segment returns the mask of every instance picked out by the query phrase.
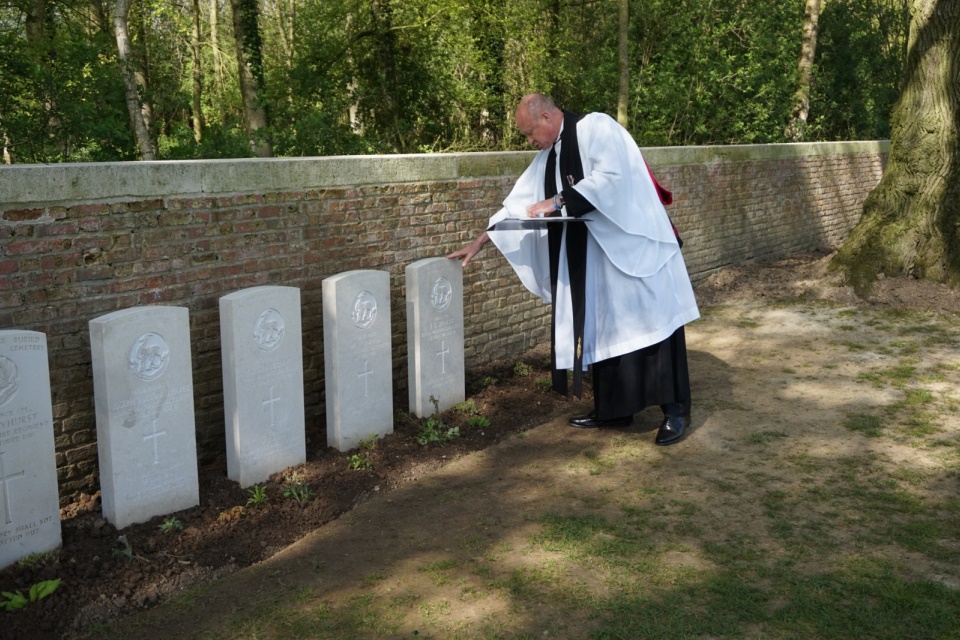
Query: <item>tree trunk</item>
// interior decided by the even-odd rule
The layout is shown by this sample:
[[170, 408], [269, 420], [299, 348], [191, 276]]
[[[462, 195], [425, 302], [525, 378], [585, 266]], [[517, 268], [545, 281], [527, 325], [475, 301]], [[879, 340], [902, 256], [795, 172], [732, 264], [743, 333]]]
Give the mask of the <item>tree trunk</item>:
[[193, 72], [192, 77], [192, 120], [195, 142], [201, 142], [203, 134], [202, 99], [202, 77], [201, 54], [200, 9], [199, 0], [192, 0], [191, 9], [192, 24], [191, 39]]
[[397, 84], [397, 60], [398, 56], [397, 37], [394, 27], [394, 13], [393, 0], [373, 0], [370, 5], [372, 27], [376, 34], [375, 48], [378, 65], [377, 73], [380, 92], [379, 104], [375, 107], [375, 119], [384, 138], [397, 152], [404, 153], [412, 151], [406, 147], [403, 133], [400, 129], [400, 117], [404, 110], [399, 100], [399, 88]]
[[139, 46], [137, 50], [139, 55], [135, 58], [138, 62], [133, 65], [134, 75], [136, 80], [141, 103], [141, 110], [148, 133], [155, 132], [154, 113], [150, 91], [150, 63], [146, 27], [145, 5], [141, 2], [136, 19], [136, 30]]
[[214, 67], [214, 75], [215, 79], [222, 88], [223, 81], [223, 67], [220, 49], [218, 31], [218, 0], [210, 0], [210, 11], [209, 15], [210, 29], [210, 43], [212, 51]]
[[28, 42], [34, 47], [41, 48], [45, 46], [47, 39], [46, 34], [47, 0], [32, 0], [27, 7], [25, 18], [25, 29]]
[[804, 139], [809, 112], [812, 71], [815, 56], [821, 0], [806, 0], [806, 8], [803, 25], [801, 51], [798, 64], [797, 79], [797, 86], [794, 96], [794, 106], [784, 133], [788, 140], [798, 142]]
[[259, 11], [258, 0], [231, 0], [231, 5], [237, 54], [240, 90], [243, 104], [246, 128], [251, 147], [255, 154], [260, 157], [272, 157], [271, 143], [263, 136], [268, 125], [268, 119], [263, 97], [263, 79], [262, 46], [259, 29]]
[[628, 125], [629, 77], [629, 0], [619, 0], [619, 88], [618, 97], [617, 120], [625, 129]]
[[132, 0], [114, 0], [113, 20], [121, 73], [125, 85], [126, 105], [138, 147], [139, 155], [142, 160], [153, 160], [155, 156], [147, 128], [144, 121], [135, 75], [133, 70], [131, 49], [128, 28], [128, 17], [130, 6]]
[[944, 0], [909, 0], [910, 30], [904, 83], [900, 97], [892, 112], [890, 155], [881, 181], [865, 201], [862, 218], [831, 264], [862, 294], [866, 294], [879, 273], [890, 275], [906, 274], [955, 285], [960, 281], [960, 115], [960, 87], [956, 79], [960, 73], [960, 19], [955, 2]]

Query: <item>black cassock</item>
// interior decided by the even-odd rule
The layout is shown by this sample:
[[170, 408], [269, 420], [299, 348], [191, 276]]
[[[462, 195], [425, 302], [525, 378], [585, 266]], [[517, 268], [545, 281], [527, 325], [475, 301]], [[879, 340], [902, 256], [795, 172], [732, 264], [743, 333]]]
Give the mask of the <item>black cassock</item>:
[[[659, 343], [619, 356], [596, 362], [592, 366], [595, 410], [597, 418], [602, 420], [635, 414], [648, 406], [659, 405], [667, 415], [690, 415], [691, 399], [684, 329], [682, 325], [669, 337]], [[566, 233], [566, 257], [571, 286], [575, 346], [573, 392], [578, 398], [581, 393], [582, 347], [587, 259], [586, 224], [550, 225], [549, 233], [551, 288], [555, 301], [562, 239]], [[564, 112], [564, 124], [560, 139], [561, 152], [558, 160], [554, 147], [548, 156], [544, 178], [545, 196], [551, 198], [560, 191], [569, 216], [580, 217], [596, 208], [572, 187], [584, 177], [575, 128], [582, 115]], [[556, 320], [552, 320], [553, 389], [564, 395], [567, 391], [567, 372], [556, 368], [555, 340]], [[566, 183], [558, 191], [555, 174], [558, 161], [562, 180]], [[671, 196], [653, 179], [662, 199]]]

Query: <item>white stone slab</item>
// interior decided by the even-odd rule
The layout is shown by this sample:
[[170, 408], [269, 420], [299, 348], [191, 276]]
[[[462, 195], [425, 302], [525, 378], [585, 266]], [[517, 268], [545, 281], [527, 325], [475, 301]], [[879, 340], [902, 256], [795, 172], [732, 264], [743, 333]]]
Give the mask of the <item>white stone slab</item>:
[[89, 323], [95, 398], [102, 507], [104, 517], [118, 528], [199, 505], [199, 492], [188, 309], [180, 307], [145, 306], [122, 310], [93, 319]]
[[60, 547], [62, 541], [47, 347], [45, 334], [27, 330], [2, 330], [0, 334], [0, 570], [31, 554], [52, 551]]
[[272, 474], [305, 462], [306, 456], [300, 292], [299, 288], [279, 286], [250, 287], [221, 297], [219, 302], [226, 434], [227, 474], [244, 488], [265, 481]]
[[324, 338], [327, 435], [328, 446], [344, 451], [356, 448], [362, 440], [373, 435], [382, 436], [393, 432], [392, 365], [390, 293], [389, 273], [382, 271], [356, 270], [342, 273], [323, 280], [322, 286]]
[[462, 265], [460, 261], [440, 257], [420, 260], [405, 267], [407, 320], [408, 387], [410, 411], [421, 418], [431, 415], [436, 411], [431, 396], [437, 401], [436, 409], [442, 412], [465, 400], [464, 342]]

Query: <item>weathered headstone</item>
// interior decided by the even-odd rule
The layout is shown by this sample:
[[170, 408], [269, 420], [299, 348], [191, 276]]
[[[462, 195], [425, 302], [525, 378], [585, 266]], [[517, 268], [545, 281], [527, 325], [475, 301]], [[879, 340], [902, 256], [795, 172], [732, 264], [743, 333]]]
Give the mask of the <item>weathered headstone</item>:
[[245, 487], [264, 481], [272, 474], [306, 461], [300, 294], [298, 287], [262, 286], [244, 289], [219, 298], [228, 477]]
[[444, 411], [463, 401], [465, 396], [463, 304], [462, 264], [458, 261], [441, 257], [421, 260], [407, 266], [405, 270], [406, 284], [409, 410], [421, 418], [431, 415], [435, 410]]
[[199, 492], [188, 309], [182, 307], [144, 306], [117, 311], [94, 319], [89, 322], [94, 383], [102, 508], [104, 517], [118, 528], [199, 505]]
[[23, 330], [2, 330], [0, 334], [0, 570], [30, 554], [52, 551], [61, 545], [61, 527], [46, 335], [42, 333]]
[[322, 285], [323, 309], [327, 434], [328, 445], [342, 451], [356, 448], [364, 438], [393, 432], [391, 325], [389, 273], [381, 271], [356, 270], [342, 273], [323, 280]]

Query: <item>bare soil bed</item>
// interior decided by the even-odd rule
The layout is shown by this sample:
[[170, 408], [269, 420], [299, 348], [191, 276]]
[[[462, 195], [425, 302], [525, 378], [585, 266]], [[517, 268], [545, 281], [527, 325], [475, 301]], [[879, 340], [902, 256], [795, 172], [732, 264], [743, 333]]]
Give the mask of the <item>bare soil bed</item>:
[[[162, 526], [170, 519], [159, 518], [118, 531], [102, 518], [99, 496], [86, 496], [61, 510], [63, 526], [63, 549], [30, 565], [22, 563], [0, 571], [0, 591], [26, 593], [33, 584], [61, 578], [60, 586], [51, 596], [13, 612], [0, 612], [0, 635], [6, 639], [74, 638], [97, 626], [156, 606], [191, 586], [200, 585], [258, 563], [373, 497], [426, 477], [449, 462], [558, 417], [582, 412], [593, 403], [588, 384], [582, 400], [564, 398], [543, 389], [549, 374], [547, 352], [539, 347], [513, 361], [500, 363], [472, 375], [468, 382], [468, 399], [491, 424], [485, 426], [469, 425], [467, 413], [452, 411], [442, 416], [446, 426], [459, 428], [459, 435], [446, 444], [418, 444], [419, 421], [399, 419], [395, 432], [364, 453], [370, 468], [353, 468], [349, 455], [327, 448], [320, 432], [308, 445], [308, 463], [273, 477], [264, 486], [268, 498], [265, 504], [248, 504], [250, 493], [227, 479], [224, 460], [200, 469], [200, 506], [172, 515], [182, 527]], [[716, 273], [698, 287], [697, 295], [702, 308], [764, 298], [824, 299], [850, 306], [883, 306], [960, 313], [960, 302], [954, 290], [934, 283], [903, 278], [881, 278], [869, 300], [861, 300], [826, 269], [830, 254], [820, 253], [795, 257], [774, 263], [735, 267]], [[303, 506], [282, 495], [291, 472], [310, 487], [313, 496]], [[463, 506], [451, 501], [450, 510], [461, 510]]]

